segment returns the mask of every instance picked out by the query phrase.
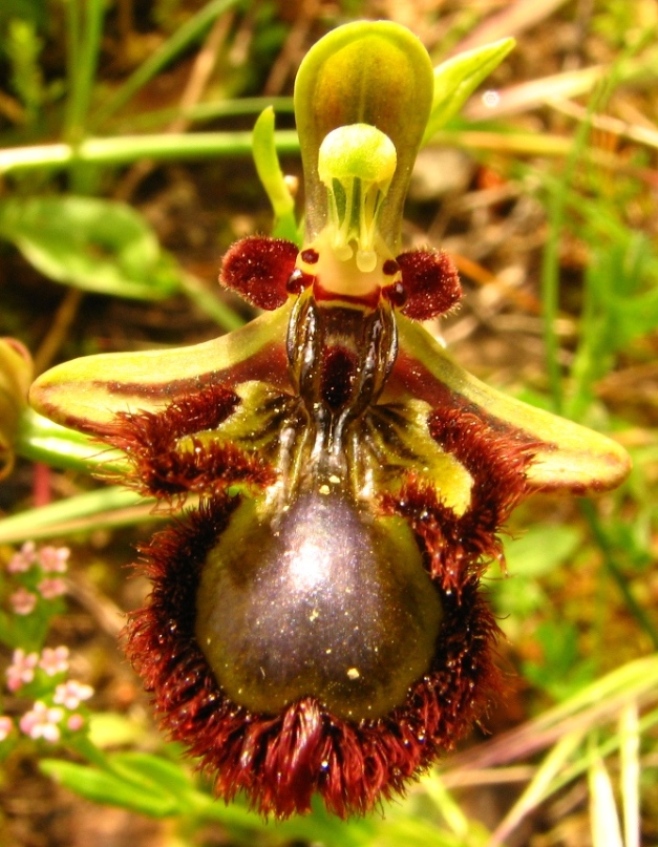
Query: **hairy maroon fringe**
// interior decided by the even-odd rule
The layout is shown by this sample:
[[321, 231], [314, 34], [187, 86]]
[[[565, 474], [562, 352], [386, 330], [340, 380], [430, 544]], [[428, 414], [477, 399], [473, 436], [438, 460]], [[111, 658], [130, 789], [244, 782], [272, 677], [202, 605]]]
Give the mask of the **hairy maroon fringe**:
[[[220, 385], [212, 385], [194, 394], [174, 400], [160, 412], [141, 411], [134, 413], [118, 413], [112, 422], [105, 426], [101, 435], [103, 442], [124, 451], [133, 468], [132, 475], [120, 475], [120, 481], [146, 495], [152, 495], [166, 500], [190, 492], [211, 492], [220, 490], [233, 483], [247, 482], [260, 487], [272, 484], [276, 478], [273, 469], [257, 456], [252, 456], [230, 443], [213, 442], [196, 438], [201, 432], [214, 430], [230, 415], [240, 400], [234, 392]], [[178, 449], [175, 442], [188, 435], [191, 443]]]
[[[152, 443], [167, 445], [174, 439], [201, 431], [215, 428], [225, 420], [241, 400], [234, 391], [220, 384], [213, 384], [200, 389], [195, 393], [188, 393], [169, 401], [161, 412], [153, 412], [141, 411], [137, 413], [121, 412], [117, 414], [115, 422], [106, 425], [101, 434], [104, 439], [119, 449], [126, 450]], [[130, 427], [124, 431], [123, 425], [126, 420], [130, 423]]]
[[453, 745], [486, 709], [492, 693], [499, 687], [499, 676], [492, 657], [497, 627], [490, 611], [478, 592], [478, 576], [467, 572], [458, 592], [443, 594], [444, 618], [433, 663], [428, 673], [411, 688], [405, 703], [383, 718], [355, 723], [332, 716], [315, 697], [300, 698], [275, 716], [256, 714], [230, 701], [217, 684], [194, 637], [196, 594], [200, 571], [208, 553], [227, 524], [238, 499], [219, 495], [158, 535], [142, 549], [144, 568], [154, 583], [149, 605], [133, 614], [127, 628], [127, 654], [152, 695], [162, 727], [174, 739], [187, 744], [191, 755], [200, 757], [199, 767], [212, 776], [216, 793], [229, 801], [242, 789], [255, 809], [281, 818], [310, 811], [313, 793], [321, 794], [328, 809], [341, 817], [370, 810], [383, 799], [404, 791], [406, 781], [416, 776]]
[[504, 421], [485, 414], [453, 394], [450, 407], [434, 409], [430, 414], [428, 422], [430, 433], [443, 449], [455, 455], [473, 476], [478, 495], [492, 496], [492, 489], [498, 488], [500, 505], [509, 512], [517, 501], [528, 493], [525, 478], [526, 469], [533, 459], [538, 447], [547, 448], [546, 443], [538, 442], [522, 430], [514, 428]]
[[385, 494], [382, 500], [383, 513], [404, 515], [422, 541], [429, 560], [429, 569], [433, 578], [442, 580], [444, 591], [459, 591], [469, 572], [481, 572], [492, 559], [503, 563], [502, 544], [497, 536], [514, 507], [530, 493], [526, 480], [526, 470], [534, 457], [538, 444], [521, 431], [512, 428], [496, 419], [483, 417], [465, 404], [432, 410], [428, 421], [430, 434], [446, 452], [453, 454], [472, 476], [471, 502], [464, 514], [459, 515], [442, 503], [435, 487], [414, 474], [409, 474], [398, 494]]

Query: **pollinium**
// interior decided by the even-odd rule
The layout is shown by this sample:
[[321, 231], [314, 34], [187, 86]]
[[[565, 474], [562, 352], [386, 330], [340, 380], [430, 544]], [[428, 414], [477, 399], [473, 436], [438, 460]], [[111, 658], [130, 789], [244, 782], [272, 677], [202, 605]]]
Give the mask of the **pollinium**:
[[498, 533], [515, 504], [532, 492], [565, 489], [580, 493], [612, 487], [627, 473], [628, 461], [620, 447], [602, 436], [504, 397], [463, 372], [419, 323], [453, 309], [461, 295], [456, 269], [442, 251], [400, 251], [401, 205], [432, 102], [433, 71], [423, 47], [410, 33], [390, 23], [357, 23], [336, 30], [314, 47], [301, 67], [296, 90], [296, 110], [306, 180], [306, 236], [301, 249], [287, 241], [254, 235], [235, 244], [224, 257], [220, 281], [266, 313], [235, 333], [186, 349], [97, 356], [65, 363], [39, 378], [31, 393], [32, 404], [58, 422], [92, 434], [124, 455], [115, 477], [178, 512], [170, 525], [143, 547], [138, 565], [153, 582], [148, 604], [129, 618], [126, 649], [169, 736], [185, 743], [213, 779], [217, 794], [229, 800], [241, 789], [258, 810], [281, 817], [308, 811], [315, 792], [340, 816], [369, 810], [433, 762], [483, 716], [501, 681], [493, 660], [498, 629], [479, 585], [488, 563], [503, 559]]

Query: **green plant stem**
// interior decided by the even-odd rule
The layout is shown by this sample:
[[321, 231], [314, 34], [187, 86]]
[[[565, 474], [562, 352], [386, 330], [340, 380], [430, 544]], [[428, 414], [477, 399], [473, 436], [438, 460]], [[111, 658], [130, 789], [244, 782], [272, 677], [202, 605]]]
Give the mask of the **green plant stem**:
[[59, 536], [64, 536], [77, 531], [91, 531], [95, 529], [135, 524], [140, 521], [152, 520], [156, 518], [151, 512], [155, 504], [155, 500], [146, 500], [135, 493], [120, 486], [116, 486], [83, 493], [51, 504], [19, 513], [0, 520], [0, 543], [13, 544], [29, 540], [37, 540]]
[[502, 844], [518, 826], [522, 820], [548, 796], [552, 793], [551, 786], [559, 775], [582, 742], [583, 730], [579, 729], [562, 735], [553, 746], [537, 769], [531, 781], [495, 830], [490, 841], [491, 847]]
[[560, 250], [562, 234], [565, 224], [569, 196], [578, 165], [587, 160], [587, 141], [590, 132], [592, 116], [602, 103], [604, 91], [602, 88], [597, 95], [593, 97], [588, 107], [586, 119], [580, 124], [571, 150], [566, 160], [564, 172], [550, 193], [548, 205], [549, 232], [544, 253], [541, 275], [542, 297], [544, 325], [544, 340], [546, 351], [546, 364], [555, 411], [559, 413], [563, 411], [564, 399], [559, 360], [559, 341], [556, 330], [559, 300], [560, 264]]
[[98, 111], [92, 118], [90, 125], [95, 128], [102, 126], [105, 122], [128, 102], [137, 92], [205, 31], [219, 15], [227, 11], [237, 4], [238, 0], [214, 0], [205, 5], [183, 25], [143, 63]]
[[611, 551], [611, 543], [607, 536], [591, 501], [583, 500], [580, 505], [581, 510], [600, 549], [607, 572], [617, 586], [629, 610], [635, 619], [645, 632], [652, 643], [654, 650], [658, 651], [658, 630], [644, 608], [638, 603], [631, 590], [627, 580], [616, 561]]
[[[238, 157], [252, 155], [251, 132], [201, 132], [181, 134], [176, 133], [133, 135], [104, 138], [90, 137], [75, 148], [71, 145], [62, 143], [0, 149], [0, 174], [31, 172], [68, 167], [75, 157], [84, 162], [110, 166], [131, 164], [143, 158], [158, 160]], [[525, 133], [501, 133], [493, 131], [456, 129], [438, 132], [432, 140], [433, 144], [500, 153], [558, 158], [567, 156], [572, 146], [570, 139], [547, 135], [541, 136]], [[605, 151], [594, 150], [586, 152], [592, 161], [642, 179], [646, 177], [643, 171]], [[275, 131], [274, 142], [279, 155], [294, 155], [299, 153], [299, 144], [296, 132], [292, 130]]]
[[[174, 160], [250, 156], [252, 151], [252, 136], [250, 132], [214, 132], [216, 133], [165, 134], [134, 136], [124, 136], [117, 138], [88, 138], [76, 146], [63, 143], [0, 150], [0, 174], [66, 168], [75, 159], [82, 162], [111, 166], [121, 166], [146, 158], [157, 160]], [[284, 154], [298, 153], [299, 144], [296, 132], [291, 130], [276, 132], [275, 141], [278, 152]]]
[[80, 141], [85, 135], [85, 127], [95, 78], [103, 26], [105, 7], [103, 0], [69, 0], [66, 4], [68, 37], [68, 95], [66, 115], [65, 137], [73, 143]]
[[[585, 774], [591, 765], [591, 758], [586, 754], [574, 755], [571, 763], [566, 756], [557, 762], [558, 766], [549, 773], [545, 773], [546, 768], [565, 741], [573, 737], [576, 743], [582, 740], [583, 727], [580, 735], [570, 734], [563, 735], [548, 754], [536, 774], [531, 784], [523, 795], [525, 801], [522, 808], [520, 802], [516, 804], [513, 810], [495, 832], [490, 845], [500, 844], [502, 839], [508, 836], [525, 817], [544, 800], [554, 795], [566, 786]], [[623, 734], [619, 732], [596, 744], [596, 754], [602, 760], [620, 750], [624, 741]], [[654, 709], [639, 720], [636, 727], [638, 737], [642, 737], [650, 732], [658, 723], [658, 710]], [[571, 750], [566, 753], [575, 753], [575, 746]], [[526, 797], [535, 786], [531, 797]], [[539, 782], [538, 777], [547, 777]]]
[[67, 122], [69, 118], [76, 87], [76, 74], [80, 61], [80, 8], [80, 4], [75, 0], [62, 0], [62, 4], [65, 8], [66, 38], [66, 65], [68, 90], [67, 109]]
[[122, 454], [118, 451], [111, 451], [101, 446], [83, 433], [59, 425], [38, 414], [28, 407], [22, 412], [15, 444], [16, 453], [35, 462], [43, 462], [56, 467], [82, 471], [88, 474], [102, 470], [108, 472], [123, 469]]
[[558, 413], [562, 411], [563, 399], [562, 383], [559, 360], [559, 340], [557, 332], [557, 323], [559, 299], [560, 259], [560, 244], [564, 225], [566, 201], [576, 157], [571, 155], [565, 174], [551, 193], [548, 202], [548, 234], [544, 250], [541, 271], [541, 288], [545, 353], [546, 366], [554, 410]]
[[640, 744], [641, 735], [637, 704], [631, 703], [620, 713], [619, 724], [620, 748], [619, 754], [620, 766], [620, 785], [622, 801], [624, 829], [624, 841], [625, 847], [640, 847], [639, 836], [641, 830], [640, 813], [640, 785], [641, 781]]

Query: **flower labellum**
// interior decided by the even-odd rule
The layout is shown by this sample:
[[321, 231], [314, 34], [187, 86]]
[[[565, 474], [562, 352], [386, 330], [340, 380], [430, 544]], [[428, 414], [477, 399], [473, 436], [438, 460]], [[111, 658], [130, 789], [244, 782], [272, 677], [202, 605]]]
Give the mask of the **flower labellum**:
[[126, 649], [169, 736], [184, 743], [214, 780], [216, 794], [228, 800], [242, 790], [256, 809], [281, 818], [308, 811], [314, 793], [338, 816], [364, 812], [397, 792], [457, 741], [484, 712], [502, 683], [493, 659], [498, 629], [479, 585], [487, 564], [503, 556], [498, 534], [514, 506], [534, 491], [599, 491], [616, 485], [628, 471], [627, 455], [614, 441], [503, 396], [463, 372], [419, 322], [449, 312], [461, 296], [458, 275], [446, 254], [432, 250], [400, 252], [400, 230], [404, 195], [433, 102], [434, 76], [428, 56], [418, 40], [396, 24], [367, 22], [342, 26], [317, 43], [301, 65], [295, 95], [307, 197], [304, 245], [254, 235], [235, 244], [223, 259], [221, 282], [267, 312], [237, 332], [187, 349], [92, 356], [58, 366], [37, 380], [30, 395], [34, 407], [57, 422], [93, 435], [124, 454], [123, 482], [177, 510], [189, 494], [195, 503], [143, 547], [139, 565], [153, 582], [147, 606], [130, 616]]

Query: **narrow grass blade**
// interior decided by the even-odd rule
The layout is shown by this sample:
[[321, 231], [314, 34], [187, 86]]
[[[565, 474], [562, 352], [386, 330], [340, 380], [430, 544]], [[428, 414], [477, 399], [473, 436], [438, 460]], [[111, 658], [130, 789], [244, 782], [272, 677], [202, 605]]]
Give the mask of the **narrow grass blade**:
[[155, 516], [150, 513], [155, 501], [148, 501], [133, 492], [117, 486], [77, 495], [37, 509], [32, 509], [0, 520], [0, 543], [14, 544], [27, 540], [36, 540], [64, 535], [70, 532], [134, 523], [138, 520], [153, 520]]
[[599, 755], [595, 755], [589, 770], [588, 778], [590, 794], [590, 817], [593, 847], [624, 847], [622, 840], [620, 827], [611, 780], [603, 762]]
[[621, 791], [623, 806], [623, 818], [624, 840], [625, 847], [640, 847], [640, 815], [639, 808], [640, 804], [639, 795], [640, 769], [639, 753], [640, 743], [639, 720], [637, 703], [633, 702], [623, 709], [619, 722], [619, 729], [621, 740], [620, 754], [621, 774]]
[[577, 749], [582, 742], [585, 732], [580, 730], [569, 733], [561, 738], [550, 751], [537, 771], [533, 779], [492, 835], [490, 847], [503, 844], [512, 831], [513, 832], [523, 819], [551, 793], [553, 781]]

